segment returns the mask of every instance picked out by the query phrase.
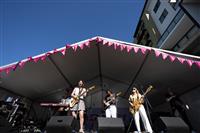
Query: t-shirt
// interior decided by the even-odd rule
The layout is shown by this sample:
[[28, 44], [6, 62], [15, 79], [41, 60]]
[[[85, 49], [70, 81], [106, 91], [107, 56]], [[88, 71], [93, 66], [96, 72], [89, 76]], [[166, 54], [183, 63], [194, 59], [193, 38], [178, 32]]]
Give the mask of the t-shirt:
[[[87, 89], [83, 88], [75, 87], [72, 93], [73, 94], [76, 96], [80, 96], [79, 95], [84, 93], [86, 90]], [[86, 97], [86, 93], [79, 98], [82, 99], [84, 98], [85, 95]]]

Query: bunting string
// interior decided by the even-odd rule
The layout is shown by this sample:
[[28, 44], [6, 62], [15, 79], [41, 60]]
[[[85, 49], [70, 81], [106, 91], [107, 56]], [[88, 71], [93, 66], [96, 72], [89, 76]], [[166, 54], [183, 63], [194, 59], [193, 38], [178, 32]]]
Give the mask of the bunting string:
[[136, 55], [140, 50], [140, 54], [141, 52], [144, 56], [147, 52], [148, 51], [150, 51], [154, 53], [156, 58], [162, 58], [162, 60], [166, 60], [167, 58], [172, 62], [176, 61], [175, 60], [181, 63], [182, 64], [186, 63], [189, 67], [193, 67], [191, 66], [196, 65], [199, 69], [200, 67], [200, 61], [196, 61], [179, 57], [157, 50], [150, 48], [143, 47], [131, 45], [126, 44], [118, 42], [107, 40], [99, 37], [95, 37], [97, 38], [90, 39], [80, 44], [76, 44], [72, 45], [68, 44], [63, 48], [58, 50], [59, 49], [54, 49], [54, 50], [41, 55], [42, 56], [33, 57], [29, 57], [25, 60], [20, 61], [17, 63], [13, 65], [13, 64], [9, 66], [4, 67], [0, 67], [0, 73], [4, 72], [8, 75], [11, 71], [16, 69], [17, 67], [21, 68], [25, 67], [23, 66], [28, 62], [32, 62], [36, 63], [40, 60], [42, 60], [44, 62], [48, 56], [55, 54], [59, 52], [60, 52], [62, 56], [65, 56], [68, 50], [71, 49], [75, 52], [79, 49], [82, 50], [86, 47], [90, 48], [91, 42], [92, 42], [96, 41], [98, 44], [102, 44], [104, 46], [111, 47], [115, 50], [119, 49], [121, 51], [125, 50], [127, 53], [134, 52]]

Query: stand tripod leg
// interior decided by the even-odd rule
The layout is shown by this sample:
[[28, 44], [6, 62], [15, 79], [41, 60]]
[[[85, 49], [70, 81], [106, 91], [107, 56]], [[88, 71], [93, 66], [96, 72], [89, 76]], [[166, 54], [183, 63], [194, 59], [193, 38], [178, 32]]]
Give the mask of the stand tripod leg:
[[134, 118], [132, 117], [131, 121], [128, 128], [127, 133], [129, 133], [132, 123]]

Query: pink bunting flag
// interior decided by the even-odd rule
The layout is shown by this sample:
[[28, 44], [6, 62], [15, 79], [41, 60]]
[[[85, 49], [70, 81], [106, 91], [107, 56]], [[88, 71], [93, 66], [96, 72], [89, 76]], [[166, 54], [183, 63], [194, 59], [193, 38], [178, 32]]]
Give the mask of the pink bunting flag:
[[61, 54], [64, 56], [66, 52], [66, 48], [64, 48], [60, 50]]
[[48, 52], [45, 54], [46, 56], [47, 57], [53, 53], [50, 52]]
[[102, 40], [102, 39], [98, 37], [95, 39], [97, 42], [101, 42]]
[[160, 51], [154, 50], [156, 57], [160, 57], [158, 56], [162, 53]]
[[15, 70], [17, 66], [17, 64], [15, 64], [9, 67], [11, 67], [13, 69], [11, 70]]
[[35, 63], [39, 62], [37, 61], [42, 57], [37, 57], [33, 59]]
[[173, 61], [177, 58], [175, 56], [169, 55], [169, 58], [171, 62], [175, 62]]
[[117, 43], [115, 43], [117, 47], [121, 45], [122, 44], [115, 42]]
[[116, 44], [118, 43], [113, 43], [114, 49], [116, 50], [118, 45]]
[[168, 54], [165, 53], [161, 53], [163, 61], [164, 60], [168, 57]]
[[69, 44], [66, 45], [66, 50], [71, 48], [72, 46]]
[[19, 64], [20, 68], [21, 68], [25, 65], [26, 61], [20, 61]]
[[58, 52], [57, 49], [54, 49], [53, 51], [53, 55], [54, 54]]
[[132, 46], [127, 45], [126, 48], [128, 53], [131, 51], [132, 47]]
[[185, 60], [184, 58], [177, 57], [177, 58], [181, 64], [183, 64]]
[[8, 75], [10, 73], [11, 69], [11, 67], [9, 67], [5, 69], [6, 74]]
[[103, 40], [103, 45], [107, 44], [108, 42], [105, 40]]
[[2, 70], [4, 69], [0, 68], [0, 73], [4, 71]]
[[85, 46], [90, 47], [90, 41], [86, 41], [84, 44]]
[[138, 47], [133, 47], [135, 53], [137, 53], [139, 49]]
[[121, 46], [120, 44], [120, 49], [121, 51], [126, 48], [126, 46], [122, 44]]
[[113, 43], [112, 42], [108, 42], [108, 45], [109, 47], [113, 45]]
[[6, 69], [10, 69], [9, 70], [8, 74], [12, 69], [14, 72], [17, 66], [17, 64], [14, 64], [10, 66]]
[[72, 49], [76, 52], [76, 51], [78, 47], [78, 45], [74, 45], [73, 47], [72, 45]]
[[191, 67], [192, 66], [194, 62], [192, 60], [186, 59], [187, 64]]
[[84, 47], [84, 43], [83, 43], [79, 45], [80, 49], [82, 50]]
[[39, 58], [44, 62], [47, 56], [46, 53], [45, 55], [43, 55]]
[[200, 61], [196, 61], [194, 62], [198, 67], [199, 69], [200, 67]]
[[139, 48], [143, 54], [145, 54], [147, 49], [142, 47], [140, 48]]
[[28, 60], [26, 61], [32, 61], [34, 59], [32, 57], [28, 57]]

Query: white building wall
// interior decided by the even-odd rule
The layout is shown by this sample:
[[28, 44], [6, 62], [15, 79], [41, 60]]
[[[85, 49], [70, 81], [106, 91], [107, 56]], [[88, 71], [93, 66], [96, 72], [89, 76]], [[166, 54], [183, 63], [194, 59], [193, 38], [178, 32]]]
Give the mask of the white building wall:
[[193, 25], [193, 23], [187, 15], [185, 14], [179, 22], [180, 23], [176, 24], [175, 28], [172, 30], [168, 36], [164, 41], [160, 47], [160, 48], [165, 49], [171, 49], [184, 35]]
[[199, 16], [200, 10], [200, 3], [196, 4], [196, 3], [191, 4], [193, 3], [187, 4], [188, 3], [184, 4], [183, 5], [183, 6], [192, 17], [200, 24], [200, 14]]
[[[179, 7], [175, 10], [172, 8], [168, 1], [169, 0], [160, 0], [161, 3], [159, 8], [158, 9], [156, 13], [153, 10], [157, 1], [158, 0], [150, 0], [147, 5], [147, 8], [146, 8], [150, 13], [150, 14], [152, 17], [157, 27], [157, 28], [161, 35], [163, 34], [166, 29], [169, 25], [170, 23], [176, 15], [180, 9], [180, 7]], [[168, 14], [162, 24], [160, 23], [159, 19], [161, 15], [164, 10], [165, 8], [168, 12]]]

